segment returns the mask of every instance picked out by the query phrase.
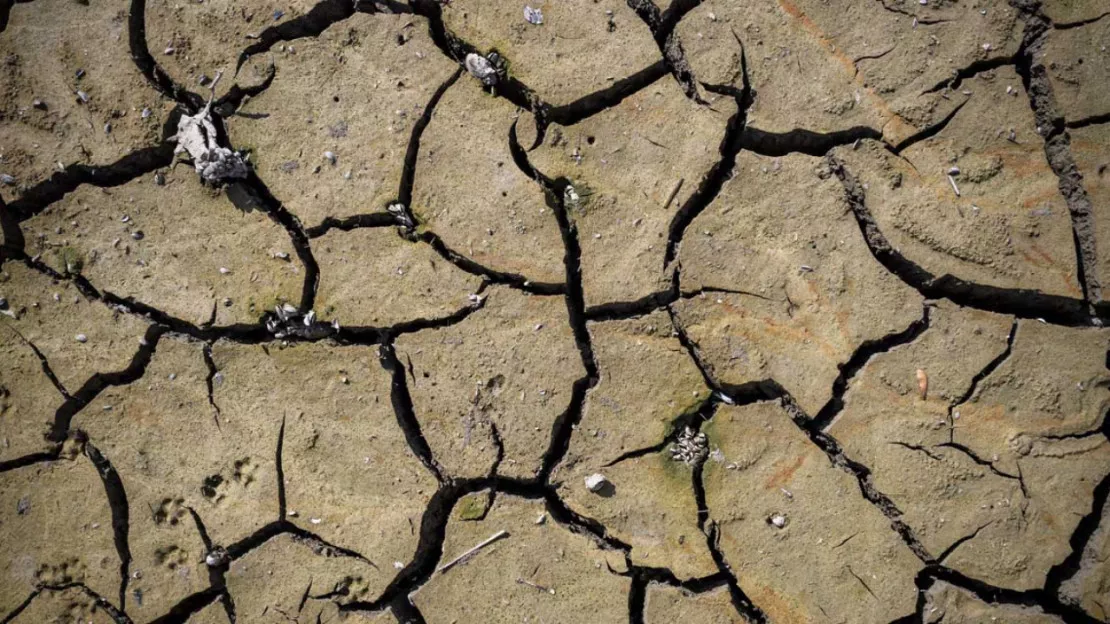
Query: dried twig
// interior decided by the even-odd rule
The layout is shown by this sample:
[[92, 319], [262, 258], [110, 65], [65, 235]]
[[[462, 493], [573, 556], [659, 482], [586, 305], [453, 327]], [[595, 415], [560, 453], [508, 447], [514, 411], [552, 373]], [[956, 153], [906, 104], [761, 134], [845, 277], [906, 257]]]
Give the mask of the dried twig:
[[509, 533], [505, 530], [501, 530], [477, 545], [463, 553], [451, 561], [445, 564], [436, 570], [437, 573], [442, 573], [467, 560], [480, 550], [501, 539], [508, 537]]

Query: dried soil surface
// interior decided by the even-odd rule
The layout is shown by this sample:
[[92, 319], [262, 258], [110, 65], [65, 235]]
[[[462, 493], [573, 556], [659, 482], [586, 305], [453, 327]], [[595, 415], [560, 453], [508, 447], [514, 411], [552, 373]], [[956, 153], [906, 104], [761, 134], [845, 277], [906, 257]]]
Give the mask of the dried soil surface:
[[[0, 0], [0, 623], [611, 623], [1074, 623], [1110, 621], [1110, 302], [1110, 9], [1095, 0], [674, 0], [666, 7], [644, 0], [290, 0]], [[175, 136], [184, 117], [209, 119], [215, 132], [192, 143], [248, 163], [246, 177], [203, 179]]]

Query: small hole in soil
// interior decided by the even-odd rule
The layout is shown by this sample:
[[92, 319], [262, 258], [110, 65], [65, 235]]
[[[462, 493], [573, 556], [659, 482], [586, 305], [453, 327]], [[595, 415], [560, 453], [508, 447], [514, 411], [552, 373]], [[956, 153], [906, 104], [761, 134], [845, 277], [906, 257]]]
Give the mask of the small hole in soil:
[[587, 138], [587, 142], [589, 145], [593, 145], [597, 139], [593, 136], [588, 136]]

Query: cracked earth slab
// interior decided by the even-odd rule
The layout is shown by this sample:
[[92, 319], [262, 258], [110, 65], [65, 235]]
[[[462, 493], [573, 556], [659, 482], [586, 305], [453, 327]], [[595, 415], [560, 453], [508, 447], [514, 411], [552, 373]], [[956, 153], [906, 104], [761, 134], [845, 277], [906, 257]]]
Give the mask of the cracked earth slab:
[[[146, 323], [135, 317], [114, 312], [98, 302], [86, 300], [72, 282], [53, 280], [21, 264], [6, 263], [0, 274], [4, 295], [15, 318], [5, 316], [0, 321], [21, 334], [24, 339], [36, 345], [50, 364], [59, 381], [68, 389], [75, 391], [95, 372], [109, 373], [127, 368], [143, 337]], [[77, 334], [85, 334], [86, 342], [78, 342]]]
[[[1, 611], [7, 615], [13, 611], [41, 584], [61, 585], [76, 582], [83, 583], [101, 595], [116, 599], [120, 585], [120, 568], [114, 543], [111, 511], [95, 467], [82, 453], [79, 442], [67, 446], [66, 458], [50, 463], [26, 467], [6, 473], [0, 484], [0, 524], [6, 537], [2, 572], [4, 581], [0, 586]], [[79, 600], [73, 609], [78, 613], [92, 610], [85, 601]], [[74, 550], [71, 540], [79, 541], [81, 548]]]
[[499, 474], [523, 478], [533, 477], [540, 467], [554, 421], [568, 408], [572, 399], [570, 385], [583, 374], [572, 333], [566, 323], [566, 308], [561, 298], [529, 295], [499, 286], [489, 291], [483, 308], [463, 322], [452, 327], [403, 336], [397, 340], [398, 357], [404, 362], [416, 417], [431, 448], [450, 475], [475, 477], [487, 475], [500, 453], [490, 430], [495, 427], [503, 443], [504, 459], [499, 468]]
[[[629, 580], [608, 570], [607, 563], [613, 555], [602, 550], [587, 536], [573, 533], [550, 520], [537, 524], [537, 518], [546, 511], [541, 503], [500, 496], [482, 522], [451, 520], [443, 544], [444, 564], [499, 531], [508, 531], [507, 536], [476, 554], [466, 563], [436, 574], [411, 599], [430, 623], [474, 620], [488, 614], [490, 605], [496, 605], [498, 616], [509, 621], [517, 621], [534, 615], [556, 621], [626, 622], [628, 617], [626, 604]], [[486, 579], [478, 586], [468, 581], [469, 575]]]
[[[339, 319], [346, 325], [385, 326], [416, 319], [446, 316], [467, 305], [468, 296], [477, 292], [482, 280], [458, 269], [435, 253], [430, 246], [401, 238], [393, 228], [366, 228], [347, 232], [334, 230], [314, 242], [314, 249], [324, 276], [321, 281], [317, 305], [323, 319]], [[365, 258], [366, 249], [375, 249], [373, 259]]]
[[[143, 77], [131, 62], [128, 41], [126, 7], [118, 4], [100, 4], [75, 7], [60, 0], [48, 0], [42, 4], [15, 10], [0, 42], [0, 61], [5, 65], [0, 75], [0, 119], [5, 123], [0, 135], [0, 173], [12, 176], [16, 184], [0, 186], [0, 198], [9, 202], [21, 196], [21, 191], [43, 181], [58, 171], [58, 164], [109, 164], [135, 149], [158, 143], [162, 125], [172, 110], [172, 102], [167, 102], [145, 86]], [[48, 13], [56, 17], [44, 24], [41, 15]], [[78, 91], [87, 95], [88, 102], [81, 102]], [[150, 108], [149, 116], [143, 119], [142, 110]]]
[[626, 3], [619, 0], [582, 0], [542, 6], [544, 24], [539, 28], [523, 20], [521, 4], [501, 0], [482, 2], [464, 0], [448, 4], [443, 11], [443, 19], [448, 29], [477, 48], [482, 55], [495, 51], [509, 59], [511, 75], [531, 87], [542, 100], [556, 106], [568, 104], [582, 97], [600, 90], [655, 63], [658, 59], [658, 50], [650, 32]]
[[[1021, 84], [1013, 70], [1003, 69], [987, 88], [978, 88], [972, 97], [939, 134], [903, 151], [904, 160], [893, 156], [873, 142], [865, 141], [858, 149], [840, 148], [835, 152], [849, 171], [858, 170], [861, 183], [865, 185], [868, 205], [876, 221], [895, 248], [934, 275], [948, 274], [987, 285], [1035, 290], [1045, 294], [1081, 298], [1068, 209], [1057, 188], [1057, 180], [1045, 159], [1044, 150], [1027, 103], [1005, 92], [1008, 85], [1016, 88]], [[982, 114], [989, 110], [995, 125], [981, 123], [972, 111]], [[1009, 129], [1014, 128], [1016, 141], [1008, 140]], [[961, 193], [956, 197], [953, 182]]]
[[[771, 401], [743, 407], [723, 407], [704, 428], [715, 456], [705, 464], [705, 492], [710, 521], [718, 525], [720, 548], [742, 588], [775, 622], [836, 621], [850, 618], [865, 621], [890, 621], [914, 611], [916, 596], [912, 578], [923, 565], [891, 529], [882, 513], [859, 498], [859, 483], [835, 465], [792, 424], [785, 410]], [[781, 529], [773, 520], [781, 517]]]
[[[465, 76], [446, 92], [422, 138], [420, 156], [416, 164], [412, 207], [422, 225], [439, 234], [447, 246], [492, 269], [520, 274], [536, 282], [558, 282], [565, 279], [559, 231], [541, 189], [514, 165], [507, 136], [518, 114], [512, 104], [485, 94], [477, 81]], [[460, 186], [456, 183], [459, 178], [473, 182]]]
[[820, 178], [820, 159], [799, 155], [773, 159], [741, 154], [734, 177], [718, 197], [691, 225], [679, 253], [685, 288], [721, 289], [675, 303], [676, 317], [698, 347], [702, 359], [719, 382], [737, 385], [774, 378], [790, 391], [809, 414], [815, 414], [828, 399], [839, 368], [863, 342], [901, 331], [922, 316], [920, 295], [898, 281], [871, 258], [846, 207], [842, 190], [834, 180]]
[[1107, 114], [1110, 110], [1106, 97], [1106, 85], [1110, 75], [1110, 20], [1103, 20], [1076, 28], [1050, 31], [1037, 61], [1045, 65], [1057, 100], [1058, 113], [1069, 121]]
[[[374, 564], [363, 572], [365, 590], [376, 596], [391, 578], [396, 561], [408, 562], [415, 548], [420, 515], [435, 489], [435, 480], [409, 452], [390, 403], [390, 377], [381, 367], [375, 350], [361, 347], [339, 348], [322, 345], [297, 345], [286, 349], [215, 344], [213, 358], [225, 379], [213, 396], [221, 411], [222, 428], [236, 427], [264, 438], [266, 454], [252, 457], [250, 464], [259, 466], [256, 486], [267, 505], [258, 522], [279, 518], [277, 493], [272, 490], [274, 475], [265, 467], [273, 465], [274, 445], [284, 420], [283, 469], [286, 498], [284, 519], [335, 544], [362, 554]], [[278, 379], [286, 390], [284, 396], [276, 396], [265, 388]], [[234, 473], [226, 481], [231, 494], [237, 490]], [[305, 365], [315, 372], [305, 378]]]
[[[255, 168], [268, 181], [273, 191], [308, 227], [329, 217], [340, 218], [382, 210], [397, 197], [411, 132], [438, 88], [457, 68], [438, 51], [428, 34], [425, 20], [408, 15], [358, 15], [325, 31], [319, 37], [295, 41], [295, 54], [282, 54], [275, 60], [276, 76], [271, 87], [245, 104], [229, 124], [230, 139], [238, 148], [251, 150]], [[335, 164], [325, 158], [325, 151], [335, 154]]]
[[[978, 6], [886, 0], [838, 6], [807, 0], [764, 3], [753, 10], [714, 0], [701, 3], [679, 26], [690, 62], [701, 81], [734, 85], [740, 69], [739, 40], [743, 40], [756, 96], [749, 122], [764, 131], [785, 132], [799, 127], [824, 132], [866, 126], [880, 131], [895, 144], [927, 125], [933, 112], [945, 104], [939, 94], [925, 92], [951, 78], [955, 71], [975, 62], [1016, 52], [1022, 29], [1015, 10], [1003, 3], [989, 3], [987, 15], [981, 15]], [[883, 4], [899, 10], [884, 10]]]
[[[721, 149], [737, 105], [729, 98], [720, 98], [709, 108], [690, 101], [673, 80], [664, 80], [650, 86], [596, 116], [569, 127], [552, 125], [543, 144], [528, 154], [532, 166], [548, 178], [567, 178], [580, 198], [567, 209], [577, 230], [582, 251], [582, 282], [587, 305], [609, 301], [635, 300], [667, 287], [668, 277], [663, 270], [671, 224], [721, 156]], [[672, 124], [675, 118], [683, 118], [683, 125]], [[532, 142], [522, 134], [523, 145]]]
[[[202, 75], [212, 79], [218, 71], [223, 71], [227, 80], [217, 85], [217, 95], [224, 95], [237, 81], [247, 84], [261, 83], [263, 76], [254, 74], [254, 67], [250, 67], [238, 76], [234, 76], [239, 55], [243, 48], [253, 43], [264, 30], [297, 21], [316, 5], [312, 0], [298, 0], [282, 4], [280, 9], [257, 2], [241, 3], [225, 1], [190, 4], [180, 4], [162, 0], [138, 0], [145, 4], [145, 42], [156, 61], [176, 84], [198, 93], [207, 90], [199, 83]], [[292, 53], [283, 47], [275, 56], [281, 57]]]
[[60, 273], [79, 273], [99, 289], [146, 304], [197, 325], [215, 322], [218, 326], [253, 322], [280, 303], [299, 303], [305, 270], [286, 231], [261, 211], [241, 211], [223, 193], [199, 186], [192, 168], [183, 165], [168, 172], [159, 186], [150, 175], [110, 190], [85, 185], [24, 224], [29, 240], [27, 253], [40, 255], [43, 261]]

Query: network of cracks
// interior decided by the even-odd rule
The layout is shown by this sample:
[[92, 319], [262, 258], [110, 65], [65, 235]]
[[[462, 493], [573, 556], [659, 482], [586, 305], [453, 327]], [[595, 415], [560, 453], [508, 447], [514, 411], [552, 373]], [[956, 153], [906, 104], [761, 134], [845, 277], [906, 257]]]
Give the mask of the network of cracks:
[[[851, 486], [835, 490], [850, 515], [879, 514], [883, 534], [862, 548], [887, 550], [891, 539], [905, 559], [916, 602], [895, 621], [937, 621], [937, 590], [942, 587], [1003, 614], [1042, 614], [1049, 621], [1088, 622], [1105, 617], [1063, 589], [1087, 568], [1110, 488], [1105, 459], [1088, 479], [1089, 507], [1073, 511], [1064, 555], [1049, 566], [1042, 585], [989, 583], [950, 559], [999, 520], [990, 520], [940, 547], [897, 496], [887, 494], [872, 459], [887, 461], [839, 435], [855, 436], [844, 410], [852, 387], [873, 365], [921, 344], [964, 314], [982, 320], [996, 341], [969, 360], [969, 380], [944, 399], [936, 440], [891, 442], [921, 461], [964, 462], [1014, 489], [1019, 522], [1029, 522], [1029, 479], [1019, 464], [988, 457], [960, 433], [961, 410], [1019, 355], [1023, 336], [1058, 330], [1091, 331], [1101, 355], [1087, 392], [1105, 392], [1105, 371], [1110, 365], [1101, 328], [1110, 315], [1098, 281], [1093, 208], [1070, 152], [1069, 130], [1105, 122], [1097, 115], [1072, 124], [1060, 117], [1040, 51], [1052, 31], [1085, 24], [1054, 24], [1036, 2], [1012, 2], [1024, 29], [1014, 54], [975, 61], [935, 89], [954, 92], [981, 73], [1012, 68], [1043, 138], [1045, 156], [1067, 205], [1080, 297], [998, 286], [933, 272], [896, 248], [872, 214], [873, 188], [854, 171], [851, 153], [868, 150], [895, 161], [946, 129], [963, 106], [895, 142], [868, 125], [830, 132], [768, 132], [746, 123], [757, 94], [749, 76], [750, 33], [732, 32], [739, 65], [732, 83], [700, 81], [679, 37], [680, 26], [702, 2], [677, 0], [664, 10], [647, 0], [627, 1], [659, 47], [657, 62], [571, 102], [552, 105], [502, 66], [495, 84], [481, 86], [490, 102], [507, 101], [519, 112], [504, 138], [514, 168], [530, 179], [561, 239], [562, 280], [543, 281], [477, 261], [450, 244], [413, 206], [422, 139], [446, 96], [477, 80], [466, 73], [467, 56], [490, 54], [450, 30], [436, 0], [323, 0], [302, 15], [264, 28], [239, 55], [238, 66], [299, 40], [312, 38], [358, 15], [406, 15], [457, 68], [434, 92], [412, 125], [395, 194], [383, 206], [361, 214], [325, 218], [309, 228], [275, 196], [257, 170], [220, 186], [234, 210], [262, 213], [285, 232], [303, 270], [299, 301], [262, 314], [256, 322], [217, 324], [218, 301], [207, 322], [194, 322], [137, 297], [116, 295], [71, 263], [51, 264], [26, 241], [25, 224], [83, 187], [117, 188], [175, 165], [173, 137], [182, 115], [197, 115], [209, 98], [175, 81], [148, 49], [146, 0], [131, 0], [125, 28], [132, 60], [151, 87], [176, 105], [162, 128], [162, 140], [109, 164], [70, 164], [0, 207], [3, 266], [73, 287], [84, 301], [141, 322], [143, 336], [124, 369], [94, 373], [74, 389], [33, 341], [23, 341], [60, 397], [42, 450], [0, 461], [4, 477], [86, 459], [96, 469], [110, 513], [119, 591], [100, 593], [77, 573], [37, 574], [34, 589], [2, 621], [13, 621], [53, 594], [78, 595], [88, 608], [117, 622], [185, 622], [217, 608], [230, 621], [253, 621], [226, 579], [233, 567], [284, 538], [342, 565], [392, 568], [383, 589], [367, 592], [350, 574], [327, 588], [310, 581], [290, 622], [311, 611], [316, 620], [390, 612], [399, 622], [438, 621], [417, 598], [436, 577], [466, 576], [470, 570], [443, 565], [468, 544], [452, 543], [449, 529], [463, 518], [493, 532], [498, 509], [508, 501], [527, 502], [528, 524], [579, 536], [601, 555], [596, 573], [619, 580], [627, 621], [644, 623], [649, 592], [670, 588], [691, 600], [710, 595], [729, 611], [724, 621], [769, 622], [788, 617], [792, 607], [736, 557], [773, 559], [775, 552], [745, 550], [744, 537], [728, 537], [728, 524], [744, 520], [744, 493], [724, 495], [728, 473], [744, 474], [742, 441], [769, 435], [767, 444], [819, 455], [825, 468]], [[206, 510], [170, 498], [151, 514], [156, 522], [191, 527], [202, 545], [204, 584], [153, 618], [135, 615], [143, 602], [131, 541], [130, 474], [117, 470], [92, 428], [74, 426], [84, 411], [112, 409], [98, 400], [114, 389], [150, 382], [159, 352], [184, 346], [202, 352], [207, 398], [216, 430], [232, 426], [216, 398], [224, 378], [219, 351], [242, 346], [276, 351], [308, 343], [339, 349], [371, 348], [384, 375], [393, 422], [374, 425], [394, 427], [429, 488], [418, 519], [403, 528], [415, 544], [409, 559], [395, 563], [349, 547], [290, 508], [283, 452], [293, 415], [283, 412], [277, 427], [262, 434], [272, 450], [274, 513], [250, 532], [219, 543], [206, 525]], [[743, 159], [749, 156], [818, 158], [817, 178], [837, 189], [856, 236], [886, 276], [916, 292], [920, 302], [908, 324], [856, 343], [816, 402], [775, 369], [755, 381], [733, 380], [707, 345], [713, 337], [688, 327], [689, 304], [723, 299], [756, 305], [772, 296], [714, 285], [701, 277], [686, 285], [680, 250], [694, 223], [724, 194]], [[574, 176], [545, 173], [534, 154], [552, 135], [604, 114], [652, 86], [672, 79], [695, 104], [732, 110], [710, 166], [666, 219], [659, 289], [635, 299], [597, 303], [583, 283], [586, 238], [578, 224], [587, 190]], [[471, 464], [442, 456], [424, 423], [409, 339], [458, 328], [487, 311], [504, 294], [565, 305], [564, 321], [574, 346], [564, 407], [549, 421], [531, 471], [520, 469], [510, 437], [492, 420], [484, 424], [486, 471], [474, 475]], [[395, 235], [478, 281], [465, 304], [448, 313], [375, 325], [344, 324], [316, 312], [322, 273], [315, 249], [328, 234], [367, 229]], [[586, 423], [586, 404], [611, 377], [598, 337], [601, 324], [649, 323], [644, 335], [669, 339], [701, 392], [669, 413], [655, 440], [591, 464], [573, 451], [579, 437], [598, 436]], [[705, 554], [704, 563], [673, 569], [644, 556], [635, 529], [615, 528], [585, 512], [581, 471], [612, 474], [646, 459], [671, 467], [651, 486], [685, 499], [693, 534], [680, 536]], [[274, 68], [255, 86], [232, 85], [210, 108], [218, 145], [234, 149], [227, 128], [243, 106], [282, 79]], [[1097, 418], [1079, 431], [1042, 436], [1048, 441], [1086, 446], [1059, 452], [1060, 457], [1102, 448], [1110, 434], [1099, 403]], [[214, 505], [234, 484], [252, 484], [259, 460], [248, 458], [197, 486]], [[771, 478], [771, 492], [784, 512], [755, 519], [768, 535], [799, 528], [790, 506], [799, 493]], [[836, 574], [849, 575], [855, 592], [879, 602], [884, 582], [847, 564]], [[920, 370], [905, 400], [923, 399], [947, 381]], [[702, 432], [713, 450], [677, 458], [675, 447]], [[489, 380], [462, 409], [474, 414], [503, 381]], [[564, 589], [520, 577], [516, 582], [541, 600]], [[14, 11], [35, 10], [0, 2], [0, 33]], [[850, 614], [857, 596], [828, 611]], [[809, 587], [825, 581], [820, 567], [802, 587]], [[783, 303], [792, 319], [798, 308], [787, 294]], [[320, 603], [331, 605], [330, 613], [305, 608]]]

